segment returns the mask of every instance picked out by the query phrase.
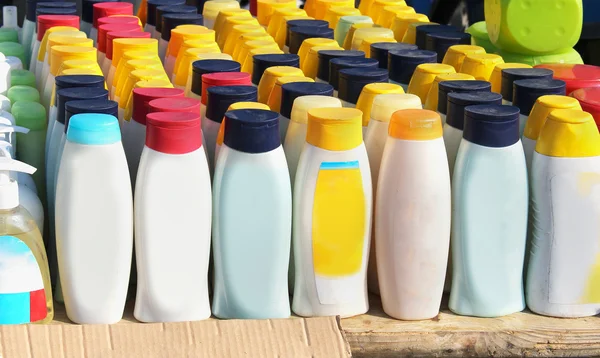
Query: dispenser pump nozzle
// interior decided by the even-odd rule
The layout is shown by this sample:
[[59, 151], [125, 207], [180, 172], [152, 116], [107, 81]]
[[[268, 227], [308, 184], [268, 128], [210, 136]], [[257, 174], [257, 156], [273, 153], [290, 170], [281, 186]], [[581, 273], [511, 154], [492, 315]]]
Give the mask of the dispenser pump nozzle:
[[0, 210], [6, 210], [15, 208], [19, 205], [18, 184], [16, 180], [11, 179], [10, 172], [20, 172], [32, 174], [36, 171], [36, 168], [25, 163], [10, 158], [10, 153], [3, 147], [0, 151]]

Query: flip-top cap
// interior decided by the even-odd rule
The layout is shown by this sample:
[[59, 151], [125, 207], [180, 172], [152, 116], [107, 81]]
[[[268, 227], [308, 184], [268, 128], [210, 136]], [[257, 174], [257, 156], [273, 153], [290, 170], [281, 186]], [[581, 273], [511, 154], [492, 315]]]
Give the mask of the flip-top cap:
[[161, 98], [184, 98], [184, 90], [173, 88], [137, 88], [133, 90], [133, 106], [132, 119], [141, 124], [146, 126], [146, 115], [150, 112], [149, 103], [153, 100]]
[[471, 43], [471, 35], [467, 33], [459, 32], [446, 32], [442, 33], [434, 32], [426, 34], [426, 41], [425, 48], [426, 50], [435, 51], [437, 54], [437, 58], [438, 62], [442, 62], [449, 48], [452, 46], [461, 44], [466, 45]]
[[[590, 113], [584, 111], [573, 109], [555, 109], [548, 116], [546, 122], [542, 128], [537, 141], [535, 151], [546, 156], [579, 158], [584, 157], [596, 157], [600, 156], [600, 134], [593, 117]], [[579, 181], [578, 184], [589, 183], [582, 178], [586, 178], [584, 173], [578, 177]]]
[[[98, 29], [97, 38], [97, 48], [99, 52], [106, 53], [108, 45], [108, 33], [114, 33], [110, 36], [111, 41], [118, 36], [124, 36], [121, 34], [128, 32], [142, 32], [140, 27], [137, 23], [133, 24], [129, 23], [123, 23], [119, 24], [105, 24], [99, 25]], [[113, 44], [110, 44], [111, 49]]]
[[231, 60], [209, 59], [211, 60], [199, 60], [192, 63], [192, 86], [191, 88], [192, 92], [200, 96], [202, 95], [202, 75], [210, 73], [229, 72], [241, 72], [241, 66], [239, 62]]
[[202, 143], [201, 118], [199, 112], [195, 113], [191, 112], [172, 112], [168, 113], [162, 112], [155, 112], [147, 115], [147, 134], [145, 144], [148, 147], [159, 152], [170, 154], [183, 154], [192, 152], [200, 148]]
[[103, 2], [99, 3], [93, 4], [93, 27], [96, 28], [98, 27], [98, 19], [104, 17], [115, 15], [133, 15], [133, 4], [126, 2]]
[[547, 95], [566, 95], [566, 85], [564, 81], [551, 79], [528, 79], [524, 80], [518, 80], [513, 82], [513, 105], [520, 108], [522, 115], [529, 116], [535, 102], [540, 96]]
[[417, 66], [424, 63], [437, 63], [437, 55], [434, 51], [418, 50], [390, 50], [388, 53], [388, 65], [390, 80], [403, 84], [408, 84]]
[[85, 113], [107, 114], [118, 118], [118, 103], [114, 101], [102, 99], [91, 99], [89, 100], [73, 100], [66, 103], [65, 108], [66, 115], [65, 116], [65, 127], [64, 132], [66, 133], [68, 129], [70, 119], [73, 115]]
[[149, 109], [149, 113], [160, 112], [183, 112], [200, 113], [200, 101], [196, 99], [184, 97], [174, 97], [169, 98], [161, 98], [152, 100], [148, 103]]
[[366, 54], [362, 51], [356, 51], [339, 49], [332, 49], [330, 50], [322, 50], [318, 52], [318, 68], [316, 77], [324, 81], [329, 81], [329, 75], [330, 61], [334, 58], [342, 58], [355, 57], [364, 58]]
[[241, 152], [250, 153], [263, 153], [268, 152], [277, 148], [281, 145], [279, 130], [279, 114], [276, 112], [258, 109], [241, 109], [225, 112], [226, 119], [224, 131], [224, 144], [231, 148]]
[[40, 102], [40, 95], [37, 89], [33, 87], [21, 85], [17, 85], [19, 86], [14, 86], [10, 88], [7, 92], [7, 96], [11, 103], [13, 104], [19, 101]]
[[373, 58], [379, 61], [379, 67], [383, 69], [388, 69], [388, 55], [389, 51], [415, 50], [419, 50], [417, 46], [412, 44], [392, 42], [379, 42], [371, 45], [371, 54], [370, 58]]
[[[85, 22], [92, 24], [93, 22], [93, 8], [94, 4], [109, 2], [118, 2], [118, 0], [82, 0], [82, 20]], [[48, 0], [44, 0], [42, 1], [46, 1]], [[29, 8], [28, 11], [29, 13]]]
[[448, 125], [460, 130], [463, 130], [465, 118], [465, 108], [472, 105], [478, 105], [482, 104], [493, 105], [502, 105], [502, 98], [500, 94], [488, 91], [482, 92], [456, 92], [448, 94], [448, 107], [446, 121]]
[[[73, 27], [79, 29], [80, 22], [79, 17], [72, 14], [63, 14], [60, 13], [56, 14], [39, 15], [37, 18], [37, 40], [41, 42], [43, 39], [45, 32], [50, 28], [57, 26], [62, 26]], [[53, 9], [47, 9], [48, 11]]]
[[554, 79], [562, 80], [566, 82], [566, 87], [567, 95], [580, 88], [592, 87], [596, 87], [600, 86], [600, 67], [598, 66], [579, 64], [543, 64], [535, 67], [538, 68], [544, 68], [552, 70], [554, 73]]
[[461, 30], [453, 26], [448, 25], [436, 24], [424, 24], [416, 27], [415, 32], [415, 44], [418, 48], [422, 49], [426, 49], [426, 44], [427, 40], [426, 39], [428, 34], [443, 33], [452, 33], [461, 32]]
[[57, 121], [63, 124], [65, 123], [66, 113], [66, 103], [70, 101], [81, 100], [108, 100], [108, 92], [105, 88], [83, 87], [72, 87], [57, 91], [56, 98], [57, 96]]
[[156, 15], [157, 15], [156, 9], [161, 6], [169, 5], [170, 6], [185, 5], [187, 1], [183, 0], [147, 0], [147, 16], [146, 23], [153, 26], [157, 27], [157, 19]]
[[[65, 3], [64, 1], [60, 0], [27, 0], [26, 3], [26, 19], [30, 21], [35, 23], [36, 21], [36, 11], [39, 3], [41, 8], [50, 6], [51, 3]], [[77, 5], [74, 3], [70, 3], [70, 4], [74, 5], [70, 7], [74, 7]]]
[[169, 41], [171, 37], [171, 30], [178, 26], [187, 24], [198, 25], [203, 25], [203, 19], [202, 15], [198, 14], [188, 13], [167, 13], [162, 17], [162, 21], [161, 38], [166, 41]]
[[87, 87], [104, 88], [104, 77], [99, 75], [62, 75], [56, 77], [55, 80], [56, 91], [67, 88], [76, 87]]
[[546, 95], [538, 98], [526, 122], [523, 133], [524, 137], [534, 140], [538, 140], [539, 134], [545, 123], [549, 114], [555, 110], [560, 109], [573, 109], [582, 110], [582, 106], [576, 98], [558, 95]]
[[202, 76], [202, 91], [201, 100], [202, 104], [206, 105], [207, 101], [207, 89], [214, 86], [224, 86], [247, 85], [251, 85], [250, 74], [243, 72], [220, 72], [218, 73], [209, 73]]
[[219, 86], [217, 87], [212, 87], [207, 90], [207, 99], [206, 117], [211, 120], [218, 123], [222, 122], [223, 116], [231, 104], [238, 102], [257, 102], [257, 89], [253, 86]]
[[297, 54], [303, 41], [309, 38], [322, 38], [333, 39], [334, 31], [328, 27], [301, 26], [295, 26], [290, 28], [290, 32], [289, 53]]
[[195, 6], [185, 5], [164, 5], [156, 8], [156, 23], [155, 27], [157, 31], [162, 33], [162, 19], [165, 14], [197, 14], [197, 9]]
[[312, 27], [327, 28], [329, 27], [329, 23], [323, 20], [305, 19], [298, 19], [294, 20], [290, 20], [286, 22], [286, 34], [287, 32], [286, 38], [285, 45], [289, 46], [291, 37], [291, 32], [292, 28], [297, 27]]
[[538, 68], [510, 68], [502, 70], [502, 76], [501, 93], [504, 99], [508, 101], [513, 101], [513, 83], [518, 80], [531, 79], [552, 79], [553, 75], [553, 71], [548, 69]]
[[439, 83], [438, 98], [438, 104], [437, 111], [443, 114], [447, 114], [448, 107], [448, 95], [455, 92], [459, 93], [480, 92], [491, 92], [491, 85], [488, 81], [474, 80], [458, 80], [456, 81], [443, 81]]
[[339, 72], [344, 69], [350, 68], [373, 69], [378, 68], [378, 61], [374, 59], [369, 58], [353, 57], [343, 57], [339, 58], [335, 58], [330, 61], [329, 82], [336, 91], [339, 87]]
[[519, 108], [514, 106], [492, 105], [474, 105], [466, 108], [464, 121], [463, 138], [472, 143], [488, 147], [506, 147], [514, 144], [518, 142], [520, 137], [519, 128]]
[[387, 70], [376, 68], [372, 69], [356, 68], [349, 68], [339, 71], [339, 82], [338, 97], [342, 100], [353, 104], [357, 104], [361, 91], [365, 85], [372, 83], [388, 82], [389, 79]]
[[121, 134], [118, 119], [111, 115], [103, 114], [84, 113], [86, 114], [78, 114], [71, 117], [69, 123], [69, 127], [67, 131], [67, 140], [74, 143], [89, 145], [104, 145], [116, 143], [121, 140]]
[[586, 88], [582, 88], [575, 91], [570, 95], [579, 101], [583, 110], [591, 114], [598, 125], [600, 125], [600, 87], [590, 87]]
[[295, 54], [263, 54], [253, 56], [252, 84], [258, 85], [262, 76], [267, 68], [275, 66], [286, 66], [295, 67], [299, 68], [299, 56]]
[[393, 113], [390, 121], [388, 133], [392, 138], [403, 140], [424, 141], [437, 139], [442, 137], [442, 123], [439, 114], [434, 111], [423, 109], [403, 109]]
[[23, 85], [32, 87], [36, 88], [36, 82], [35, 75], [31, 71], [25, 70], [12, 70], [10, 76], [10, 86]]
[[325, 83], [303, 82], [293, 82], [291, 83], [287, 83], [282, 86], [282, 90], [281, 107], [280, 112], [283, 117], [287, 118], [291, 118], [292, 107], [296, 98], [303, 96], [313, 95], [326, 96], [333, 96], [333, 87], [330, 85]]

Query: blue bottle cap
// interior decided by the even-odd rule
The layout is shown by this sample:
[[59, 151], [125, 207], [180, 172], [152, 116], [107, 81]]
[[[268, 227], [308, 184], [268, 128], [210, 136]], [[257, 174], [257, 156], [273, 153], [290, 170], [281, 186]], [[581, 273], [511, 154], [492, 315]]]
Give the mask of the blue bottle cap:
[[539, 97], [546, 95], [566, 95], [566, 84], [563, 80], [547, 79], [527, 79], [523, 80], [518, 80], [513, 82], [513, 105], [519, 107], [522, 115], [529, 116], [534, 104]]
[[441, 64], [447, 51], [451, 46], [462, 44], [471, 44], [471, 36], [469, 33], [459, 32], [434, 32], [426, 34], [426, 38], [425, 49], [428, 50], [433, 51], [437, 53], [437, 61]]
[[206, 118], [218, 123], [222, 122], [223, 116], [231, 104], [238, 102], [256, 102], [258, 93], [256, 87], [252, 86], [215, 86], [207, 89], [207, 95]]
[[[37, 20], [37, 16], [44, 15], [78, 15], [77, 13], [77, 9], [74, 7], [40, 7], [41, 3], [38, 3], [38, 6], [36, 10], [36, 22]], [[58, 3], [52, 3], [55, 4], [60, 4]]]
[[333, 86], [334, 90], [338, 90], [339, 82], [339, 73], [341, 69], [351, 68], [374, 69], [378, 68], [378, 61], [374, 59], [370, 58], [354, 57], [339, 57], [333, 59], [330, 61], [329, 76], [329, 83]]
[[318, 52], [318, 65], [317, 78], [318, 78], [324, 81], [329, 81], [329, 72], [330, 62], [333, 58], [348, 57], [352, 57], [365, 58], [365, 54], [363, 51], [347, 50], [322, 50]]
[[298, 26], [307, 27], [320, 27], [327, 28], [329, 27], [329, 23], [323, 20], [301, 19], [297, 19], [295, 20], [291, 20], [286, 22], [286, 36], [285, 45], [289, 47], [290, 40], [291, 34], [291, 28]]
[[389, 78], [387, 70], [377, 68], [373, 69], [355, 68], [348, 68], [340, 71], [339, 74], [339, 81], [338, 98], [349, 103], [356, 104], [364, 86], [370, 83], [384, 82], [388, 82]]
[[258, 85], [262, 76], [267, 68], [275, 66], [286, 66], [295, 67], [299, 68], [299, 59], [298, 55], [292, 54], [263, 54], [259, 55], [254, 55], [253, 60], [252, 83]]
[[156, 31], [161, 32], [162, 36], [162, 19], [165, 14], [197, 14], [197, 9], [195, 6], [183, 5], [164, 5], [156, 7], [156, 23], [155, 27]]
[[305, 82], [293, 82], [282, 85], [282, 90], [280, 112], [281, 115], [286, 118], [291, 118], [291, 113], [294, 101], [298, 97], [310, 95], [333, 96], [333, 87], [327, 83]]
[[290, 32], [289, 53], [297, 54], [303, 41], [310, 38], [322, 38], [333, 39], [334, 34], [334, 30], [327, 27], [300, 26], [299, 26], [295, 26], [290, 28]]
[[99, 100], [75, 100], [67, 102], [65, 108], [66, 115], [65, 120], [65, 133], [67, 132], [69, 124], [70, 119], [73, 115], [85, 113], [107, 114], [118, 118], [118, 103], [114, 101], [101, 99]]
[[147, 21], [146, 19], [147, 24], [151, 25], [156, 27], [157, 18], [156, 17], [156, 11], [157, 7], [167, 5], [173, 6], [178, 5], [185, 5], [186, 1], [184, 0], [148, 0], [147, 3]]
[[487, 104], [488, 105], [502, 105], [502, 97], [500, 94], [489, 91], [484, 92], [456, 92], [448, 94], [448, 111], [446, 121], [448, 125], [460, 130], [463, 130], [465, 117], [464, 115], [466, 107], [473, 105]]
[[70, 142], [87, 145], [103, 145], [116, 143], [121, 140], [121, 136], [118, 119], [112, 115], [104, 114], [86, 113], [84, 114], [76, 114], [70, 118], [66, 139]]
[[199, 60], [192, 63], [192, 78], [191, 91], [200, 97], [202, 93], [202, 75], [210, 73], [231, 72], [240, 72], [241, 66], [239, 62], [231, 60], [217, 59], [208, 59], [204, 60]]
[[277, 112], [258, 109], [241, 109], [237, 110], [229, 111], [225, 114], [226, 119], [224, 131], [224, 144], [235, 150], [246, 153], [263, 153], [271, 151], [278, 148], [281, 144], [279, 130], [279, 115]]
[[491, 92], [491, 83], [486, 81], [478, 80], [471, 81], [469, 80], [458, 80], [456, 81], [442, 81], [439, 83], [438, 102], [438, 106], [437, 111], [443, 114], [447, 114], [447, 108], [448, 94], [454, 92], [464, 93], [465, 92]]
[[105, 88], [82, 87], [71, 87], [73, 88], [68, 88], [57, 91], [56, 95], [57, 99], [57, 121], [63, 124], [65, 123], [66, 111], [66, 103], [70, 101], [79, 100], [108, 100], [108, 92]]
[[[82, 17], [83, 21], [88, 23], [91, 24], [93, 23], [93, 5], [98, 3], [111, 2], [118, 2], [118, 0], [83, 0], [82, 3]], [[29, 15], [29, 9], [28, 7], [27, 12]], [[47, 0], [40, 0], [43, 1], [49, 1]], [[28, 4], [29, 6], [29, 1]]]
[[104, 77], [99, 75], [62, 75], [55, 78], [56, 91], [66, 88], [77, 87], [86, 87], [105, 88]]
[[[30, 21], [35, 23], [36, 22], [37, 10], [38, 3], [43, 3], [43, 5], [40, 5], [40, 9], [42, 7], [50, 6], [47, 4], [54, 2], [59, 2], [61, 3], [65, 1], [61, 0], [27, 0], [26, 3], [26, 19]], [[111, 1], [117, 1], [115, 0], [108, 0]]]
[[514, 106], [492, 105], [474, 105], [465, 108], [465, 114], [463, 134], [463, 138], [469, 142], [483, 146], [496, 148], [509, 146], [518, 142], [520, 137], [519, 126], [519, 109]]
[[388, 51], [411, 50], [416, 50], [419, 48], [415, 45], [406, 43], [384, 42], [376, 43], [371, 45], [371, 54], [370, 58], [373, 58], [379, 61], [379, 67], [383, 69], [388, 69]]
[[508, 101], [512, 102], [513, 98], [513, 86], [514, 82], [518, 80], [531, 79], [553, 79], [553, 71], [549, 69], [541, 68], [511, 68], [502, 70], [501, 77], [501, 92], [504, 99]]
[[163, 15], [161, 25], [162, 26], [161, 33], [161, 40], [169, 41], [171, 37], [171, 30], [177, 27], [177, 26], [190, 24], [193, 25], [203, 25], [203, 18], [201, 14], [189, 13], [168, 13]]
[[436, 33], [441, 33], [462, 32], [461, 30], [453, 26], [447, 25], [443, 25], [422, 25], [416, 27], [415, 44], [419, 49], [426, 49], [426, 38], [427, 34]]
[[390, 78], [393, 81], [403, 84], [408, 84], [417, 66], [424, 63], [437, 63], [437, 53], [425, 50], [402, 50], [398, 51], [394, 50], [388, 52], [388, 67]]

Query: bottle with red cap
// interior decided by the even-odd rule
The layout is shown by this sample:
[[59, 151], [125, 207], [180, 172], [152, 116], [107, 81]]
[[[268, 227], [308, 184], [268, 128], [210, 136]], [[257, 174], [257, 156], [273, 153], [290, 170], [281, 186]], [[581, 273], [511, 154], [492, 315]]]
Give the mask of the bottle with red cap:
[[[103, 64], [105, 60], [106, 56], [107, 48], [109, 41], [108, 37], [108, 33], [138, 32], [141, 32], [141, 28], [137, 22], [135, 23], [111, 23], [103, 24], [98, 27], [98, 36], [97, 40], [98, 62], [99, 64]], [[112, 35], [110, 41], [112, 49], [112, 40], [115, 38]], [[119, 19], [123, 18], [127, 19], [127, 17], [115, 17]]]
[[572, 92], [571, 96], [577, 99], [580, 103], [583, 110], [591, 114], [595, 121], [597, 126], [600, 128], [600, 87], [589, 87], [579, 89]]
[[29, 64], [29, 68], [33, 73], [37, 75], [37, 62], [42, 39], [48, 29], [57, 26], [67, 26], [79, 29], [79, 17], [74, 15], [41, 15], [37, 17], [37, 33], [35, 39], [32, 39], [33, 47], [31, 51], [31, 56]]
[[98, 20], [101, 18], [110, 16], [115, 15], [133, 15], [133, 4], [126, 2], [112, 2], [115, 0], [109, 0], [93, 4], [93, 25], [90, 31], [89, 36], [94, 42], [94, 47], [98, 38]]
[[200, 111], [202, 115], [205, 115], [208, 98], [207, 89], [211, 87], [222, 86], [234, 86], [238, 85], [247, 86], [251, 86], [251, 77], [249, 73], [243, 72], [217, 72], [213, 73], [208, 73], [201, 76], [202, 81], [201, 92], [201, 107]]
[[208, 291], [208, 272], [210, 255], [212, 210], [211, 183], [206, 157], [202, 148], [201, 119], [199, 112], [155, 112], [147, 115], [146, 138], [140, 161], [135, 190], [135, 244], [138, 280], [134, 316], [141, 322], [161, 322], [194, 321], [209, 318], [211, 314]]
[[600, 67], [598, 66], [579, 64], [570, 64], [554, 63], [552, 64], [543, 64], [535, 66], [537, 68], [546, 68], [552, 70], [554, 79], [564, 80], [566, 84], [566, 94], [569, 95], [577, 89], [591, 87], [600, 87]]

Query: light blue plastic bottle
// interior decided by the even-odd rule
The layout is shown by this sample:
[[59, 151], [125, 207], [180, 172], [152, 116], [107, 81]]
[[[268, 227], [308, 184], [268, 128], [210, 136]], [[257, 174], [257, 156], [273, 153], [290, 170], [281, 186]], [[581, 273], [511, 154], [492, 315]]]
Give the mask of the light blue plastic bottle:
[[219, 318], [232, 319], [259, 319], [286, 318], [290, 316], [290, 305], [288, 293], [288, 270], [291, 240], [292, 204], [291, 186], [287, 164], [279, 136], [279, 113], [256, 109], [240, 109], [225, 113], [224, 144], [220, 150], [215, 169], [213, 192], [213, 241], [214, 279], [213, 314]]
[[454, 170], [452, 185], [452, 237], [453, 279], [449, 307], [455, 314], [482, 317], [497, 317], [520, 311], [525, 308], [523, 281], [523, 269], [525, 252], [528, 204], [528, 183], [525, 159], [522, 145], [519, 138], [519, 108], [512, 106], [490, 105], [466, 106], [463, 138], [460, 144]]

